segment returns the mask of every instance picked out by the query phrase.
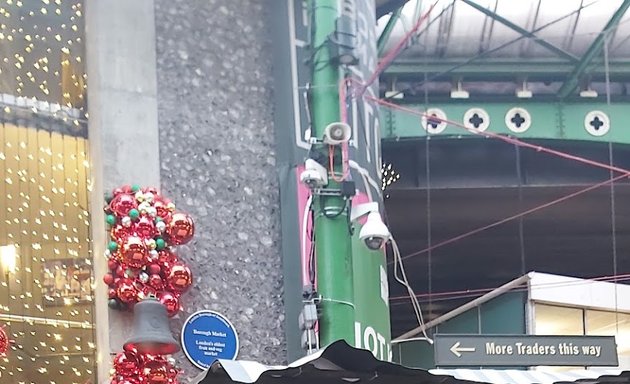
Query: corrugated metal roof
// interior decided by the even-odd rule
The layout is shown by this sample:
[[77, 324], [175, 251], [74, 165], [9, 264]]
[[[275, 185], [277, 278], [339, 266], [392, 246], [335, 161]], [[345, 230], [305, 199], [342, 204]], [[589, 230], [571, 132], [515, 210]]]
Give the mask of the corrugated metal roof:
[[[621, 5], [623, 0], [487, 0], [473, 0], [476, 4], [506, 19], [527, 31], [535, 33], [536, 37], [544, 40], [565, 51], [578, 57], [582, 56], [594, 40], [602, 31], [608, 21]], [[439, 0], [430, 14], [430, 22], [421, 28], [420, 38], [416, 39], [416, 43], [405, 52], [404, 57], [435, 56], [447, 58], [470, 57], [518, 39], [522, 35], [517, 31], [461, 1], [453, 0]], [[490, 53], [487, 57], [507, 58], [514, 57], [554, 58], [558, 55], [528, 37], [508, 45], [504, 48]], [[418, 16], [428, 11], [435, 1], [412, 0], [406, 4], [389, 40], [388, 48], [393, 47], [411, 27]], [[610, 31], [609, 44], [610, 59], [630, 57], [630, 12], [627, 12], [614, 30]], [[384, 15], [379, 21], [379, 27], [383, 29], [389, 17]]]

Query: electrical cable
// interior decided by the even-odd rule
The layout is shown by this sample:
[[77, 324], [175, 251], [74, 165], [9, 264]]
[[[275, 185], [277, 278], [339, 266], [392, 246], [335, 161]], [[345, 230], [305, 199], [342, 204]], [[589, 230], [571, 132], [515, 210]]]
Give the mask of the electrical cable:
[[[301, 246], [301, 255], [305, 256], [307, 254], [306, 245], [306, 241], [308, 234], [308, 224], [309, 220], [312, 202], [312, 195], [309, 195], [303, 211], [302, 223]], [[302, 278], [303, 276], [303, 282], [309, 278], [311, 272], [310, 269], [310, 259], [309, 261], [309, 265], [302, 265], [303, 271]]]
[[393, 61], [403, 50], [412, 36], [416, 33], [423, 23], [429, 16], [434, 7], [435, 7], [440, 0], [436, 0], [430, 7], [416, 22], [413, 28], [407, 33], [402, 38], [392, 51], [385, 55], [369, 78], [363, 85], [359, 94], [363, 94], [364, 90], [372, 84], [380, 75]]
[[516, 219], [533, 213], [570, 199], [614, 182], [623, 178], [630, 177], [630, 170], [626, 173], [615, 177], [574, 192], [543, 204], [539, 205], [527, 210], [475, 229], [440, 242], [429, 247], [406, 255], [402, 258], [403, 260], [426, 253], [428, 252], [463, 239], [503, 224]]
[[[446, 70], [432, 76], [427, 80], [415, 85], [407, 87], [393, 94], [386, 97], [385, 100], [390, 100], [401, 94], [414, 88], [420, 87], [427, 83], [450, 73], [455, 70], [465, 66], [492, 53], [500, 50], [521, 40], [527, 38], [524, 36], [520, 36], [489, 50], [480, 53], [461, 63], [457, 64]], [[588, 4], [583, 5], [578, 9], [551, 21], [531, 31], [533, 34], [567, 18], [596, 3], [602, 0], [596, 0]], [[563, 38], [566, 35], [562, 35]]]
[[[518, 207], [519, 211], [523, 211], [523, 177], [521, 169], [521, 163], [520, 146], [514, 146], [515, 152], [516, 174], [518, 182]], [[521, 268], [521, 275], [524, 275], [526, 272], [526, 256], [524, 234], [524, 221], [522, 215], [518, 220], [519, 247]]]
[[[331, 214], [327, 213], [326, 208], [325, 206], [323, 210], [322, 211], [322, 215], [328, 219], [334, 219], [338, 217], [343, 213], [345, 212], [348, 206], [348, 199], [344, 199], [344, 206], [337, 211]], [[321, 195], [322, 203], [323, 204], [325, 200], [329, 197], [324, 195], [322, 197]]]
[[[421, 308], [415, 293], [409, 283], [406, 274], [398, 246], [394, 238], [391, 238], [391, 243], [394, 261], [394, 278], [407, 289], [417, 320], [422, 329], [423, 336], [433, 345], [433, 341], [427, 334], [424, 326], [425, 324]], [[400, 270], [400, 276], [399, 273], [399, 268]]]
[[[344, 181], [349, 176], [349, 167], [348, 163], [349, 159], [348, 150], [348, 142], [340, 143], [341, 151], [342, 173], [340, 178], [337, 177], [334, 168], [334, 155], [335, 147], [330, 144], [328, 148], [329, 170], [332, 179], [339, 183]], [[339, 101], [340, 119], [342, 123], [347, 124], [348, 119], [347, 102], [348, 95], [347, 91], [348, 83], [350, 82], [350, 78], [344, 76], [340, 82], [338, 87]]]
[[[612, 234], [611, 240], [613, 264], [613, 275], [617, 276], [617, 241], [616, 234], [617, 230], [616, 217], [616, 212], [615, 185], [613, 181], [610, 185], [610, 188], [611, 230]], [[609, 40], [610, 36], [608, 33], [604, 39], [604, 57], [605, 71], [606, 93], [607, 106], [610, 107], [611, 100], [610, 91], [609, 55]], [[619, 321], [617, 281], [615, 281], [614, 299], [615, 305], [615, 314], [616, 334], [619, 335]], [[609, 152], [609, 164], [612, 166], [614, 162], [614, 158], [612, 138], [609, 136], [608, 148]], [[613, 171], [610, 169], [610, 178], [613, 179]]]
[[[605, 280], [603, 279], [599, 280], [595, 279], [583, 279], [587, 281], [568, 282], [548, 283], [551, 286], [545, 287], [546, 284], [536, 285], [536, 288], [559, 288], [576, 286], [582, 284], [592, 284], [593, 281], [604, 282], [615, 282], [630, 281], [630, 275], [621, 275], [617, 276], [612, 276]], [[444, 295], [432, 298], [433, 301], [437, 302], [441, 302], [457, 300], [474, 297], [479, 297], [496, 289], [497, 288], [489, 288], [476, 291], [472, 290], [469, 292], [465, 291], [461, 291], [461, 293], [449, 295]], [[404, 301], [409, 300], [409, 295], [396, 296], [396, 302], [390, 302], [390, 306], [397, 306], [404, 305]], [[527, 292], [528, 287], [517, 287], [509, 291], [511, 292]], [[419, 302], [426, 303], [428, 296], [425, 294], [417, 295]], [[423, 296], [426, 297], [423, 301]]]
[[613, 166], [593, 160], [574, 155], [542, 146], [522, 141], [516, 138], [487, 131], [482, 131], [472, 127], [468, 127], [461, 123], [441, 118], [421, 112], [392, 103], [383, 99], [379, 99], [368, 96], [364, 96], [364, 98], [389, 108], [409, 113], [421, 117], [429, 118], [435, 121], [443, 122], [466, 130], [472, 133], [489, 138], [494, 138], [505, 142], [548, 154], [605, 169], [621, 173], [628, 173], [630, 171], [622, 168]]

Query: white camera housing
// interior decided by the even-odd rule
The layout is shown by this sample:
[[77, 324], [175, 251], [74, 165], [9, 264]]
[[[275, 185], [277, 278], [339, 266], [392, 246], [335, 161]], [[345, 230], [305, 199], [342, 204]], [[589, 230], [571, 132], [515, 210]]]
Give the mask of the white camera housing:
[[334, 122], [325, 127], [323, 139], [324, 143], [331, 145], [337, 145], [348, 142], [350, 139], [351, 133], [351, 129], [349, 125], [345, 123], [339, 122]]
[[370, 212], [366, 222], [363, 226], [360, 231], [359, 237], [365, 244], [368, 249], [373, 250], [381, 249], [390, 238], [391, 235], [387, 227], [383, 222], [379, 213], [377, 212]]
[[311, 189], [324, 188], [328, 183], [328, 176], [326, 168], [314, 160], [312, 159], [307, 159], [305, 162], [305, 169], [300, 175], [300, 181], [304, 184]]
[[359, 218], [365, 215], [368, 215], [365, 223], [359, 233], [359, 237], [365, 244], [368, 249], [372, 250], [376, 250], [380, 249], [392, 238], [388, 228], [384, 223], [379, 212], [379, 208], [378, 203], [372, 202], [354, 206], [351, 213], [351, 221], [355, 221]]

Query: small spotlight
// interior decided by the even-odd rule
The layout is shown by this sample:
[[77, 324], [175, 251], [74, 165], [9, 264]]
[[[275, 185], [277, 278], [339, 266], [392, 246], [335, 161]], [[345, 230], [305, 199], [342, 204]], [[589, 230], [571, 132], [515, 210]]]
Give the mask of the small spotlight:
[[450, 97], [453, 99], [468, 99], [469, 97], [469, 92], [463, 90], [461, 86], [461, 82], [457, 82], [457, 88], [452, 90], [451, 89]]
[[532, 98], [533, 94], [528, 88], [527, 85], [527, 81], [523, 81], [522, 83], [522, 87], [521, 88], [516, 90], [515, 94], [517, 98], [525, 99]]
[[583, 90], [579, 93], [580, 97], [585, 98], [596, 98], [598, 97], [598, 93], [596, 91], [589, 88]]

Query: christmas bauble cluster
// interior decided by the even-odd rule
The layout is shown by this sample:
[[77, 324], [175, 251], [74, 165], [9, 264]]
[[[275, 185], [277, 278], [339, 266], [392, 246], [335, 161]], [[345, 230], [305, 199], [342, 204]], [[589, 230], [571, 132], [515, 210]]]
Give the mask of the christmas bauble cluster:
[[141, 188], [137, 186], [123, 186], [114, 190], [112, 194], [106, 197], [107, 204], [105, 208], [106, 219], [109, 229], [110, 238], [106, 252], [110, 272], [103, 277], [103, 281], [109, 286], [109, 306], [114, 309], [131, 309], [134, 304], [146, 297], [154, 296], [166, 307], [169, 316], [174, 316], [180, 309], [179, 299], [181, 294], [187, 290], [192, 282], [192, 272], [177, 256], [173, 250], [174, 246], [184, 244], [191, 240], [194, 234], [194, 223], [189, 215], [175, 211], [175, 205], [159, 194], [156, 188]]
[[114, 373], [110, 384], [178, 384], [177, 376], [179, 372], [175, 365], [174, 359], [156, 355], [142, 354], [131, 351], [119, 352], [114, 359], [113, 364]]
[[8, 352], [8, 350], [10, 346], [11, 341], [10, 341], [5, 329], [3, 325], [1, 328], [0, 326], [0, 357], [5, 356]]

